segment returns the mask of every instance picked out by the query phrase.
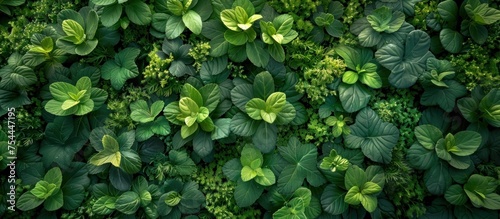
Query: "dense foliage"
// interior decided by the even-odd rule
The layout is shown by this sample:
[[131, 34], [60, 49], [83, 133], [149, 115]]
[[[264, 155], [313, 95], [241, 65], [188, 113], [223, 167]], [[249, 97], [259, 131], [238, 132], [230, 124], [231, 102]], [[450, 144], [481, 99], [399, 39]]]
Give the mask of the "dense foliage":
[[[93, 0], [89, 1], [49, 0], [34, 1], [0, 0], [0, 114], [2, 118], [0, 134], [0, 218], [370, 218], [500, 218], [500, 13], [498, 0], [372, 0], [339, 1], [323, 0]], [[15, 192], [15, 208], [11, 204]]]

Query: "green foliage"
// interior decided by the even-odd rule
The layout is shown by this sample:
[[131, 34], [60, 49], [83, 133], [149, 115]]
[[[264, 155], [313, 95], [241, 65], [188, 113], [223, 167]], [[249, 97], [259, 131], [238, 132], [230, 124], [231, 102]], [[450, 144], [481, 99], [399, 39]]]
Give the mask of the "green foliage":
[[[148, 25], [151, 21], [151, 12], [149, 6], [144, 2], [137, 0], [126, 1], [116, 0], [109, 1], [105, 0], [91, 0], [94, 4], [102, 7], [101, 20], [102, 24], [107, 27], [112, 26], [118, 22], [120, 22], [120, 26], [124, 29], [126, 29], [130, 20], [132, 23], [139, 25]], [[124, 9], [127, 16], [127, 18], [121, 18]]]
[[49, 88], [53, 98], [46, 103], [45, 108], [49, 113], [60, 116], [75, 115], [84, 115], [99, 109], [103, 105], [106, 100], [108, 95], [106, 91], [98, 88], [92, 88], [92, 84], [90, 78], [86, 77], [82, 77], [77, 81], [76, 86], [65, 82], [55, 82], [51, 84]]
[[458, 106], [464, 118], [468, 121], [472, 123], [485, 122], [495, 127], [500, 127], [498, 112], [496, 108], [498, 100], [500, 102], [499, 95], [499, 89], [492, 89], [489, 93], [485, 95], [480, 93], [480, 89], [478, 88], [475, 93], [479, 95], [474, 95], [470, 97], [463, 98], [458, 101]]
[[193, 34], [199, 35], [202, 30], [202, 22], [207, 20], [210, 16], [212, 12], [212, 6], [209, 1], [195, 1], [165, 0], [155, 1], [155, 6], [158, 10], [152, 16], [153, 27], [156, 32], [161, 33], [167, 37], [167, 39], [173, 39], [179, 37], [185, 29], [187, 27]]
[[58, 23], [57, 30], [60, 37], [56, 40], [56, 45], [64, 51], [70, 54], [76, 54], [82, 56], [88, 55], [96, 48], [98, 41], [95, 36], [98, 26], [99, 18], [96, 12], [87, 7], [84, 7], [77, 12], [73, 10], [69, 9], [61, 11], [58, 15]]
[[102, 74], [102, 78], [111, 81], [111, 84], [114, 89], [119, 90], [123, 87], [127, 79], [133, 78], [139, 75], [138, 68], [134, 60], [139, 56], [140, 50], [136, 48], [126, 48], [121, 51], [115, 55], [114, 60], [108, 60], [101, 68]]
[[346, 171], [349, 166], [349, 161], [341, 156], [337, 154], [337, 152], [333, 149], [332, 149], [327, 157], [324, 157], [320, 165], [320, 168], [330, 170], [335, 173], [337, 170], [342, 171]]

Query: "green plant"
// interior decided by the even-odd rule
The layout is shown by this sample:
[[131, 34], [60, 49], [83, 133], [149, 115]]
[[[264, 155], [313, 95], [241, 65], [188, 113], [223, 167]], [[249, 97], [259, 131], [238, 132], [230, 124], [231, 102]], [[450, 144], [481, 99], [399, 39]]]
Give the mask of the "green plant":
[[271, 215], [275, 219], [296, 218], [298, 219], [315, 218], [319, 216], [320, 212], [320, 206], [319, 202], [316, 197], [312, 196], [312, 191], [305, 187], [300, 187], [291, 195], [284, 196], [276, 191], [277, 190], [272, 191], [269, 202], [273, 205], [271, 210], [275, 212]]
[[378, 66], [374, 63], [373, 54], [371, 50], [365, 48], [359, 49], [343, 46], [338, 46], [335, 50], [344, 60], [347, 66], [350, 70], [346, 71], [342, 76], [342, 81], [338, 87], [340, 100], [344, 109], [348, 112], [355, 112], [365, 107], [368, 103], [372, 95], [370, 88], [378, 89], [382, 87], [382, 80], [378, 73]]
[[[185, 141], [193, 141], [193, 150], [201, 157], [205, 157], [212, 153], [214, 145], [213, 140], [224, 138], [229, 135], [229, 119], [216, 119], [225, 112], [214, 114], [218, 110], [228, 110], [219, 108], [219, 104], [221, 101], [221, 92], [218, 84], [208, 84], [197, 89], [189, 83], [185, 83], [181, 91], [180, 100], [168, 104], [164, 109], [164, 113], [167, 119], [172, 123], [181, 126], [181, 130], [175, 134]], [[178, 144], [174, 147], [179, 147], [186, 143]]]
[[84, 7], [77, 12], [71, 9], [62, 10], [58, 15], [58, 22], [57, 31], [60, 36], [56, 42], [57, 47], [70, 54], [76, 54], [82, 56], [88, 55], [96, 48], [98, 41], [95, 36], [98, 26], [99, 18], [96, 12], [87, 7]]
[[0, 10], [1, 12], [6, 14], [10, 16], [11, 14], [12, 16], [11, 11], [8, 6], [12, 6], [14, 7], [19, 6], [25, 3], [25, 0], [7, 0], [0, 2]]
[[50, 85], [50, 91], [53, 98], [46, 103], [45, 108], [49, 113], [60, 116], [75, 115], [84, 115], [99, 109], [103, 105], [106, 100], [108, 95], [106, 91], [98, 88], [92, 88], [92, 83], [89, 77], [84, 76], [77, 81], [75, 85], [64, 82], [55, 82]]
[[274, 80], [272, 76], [269, 72], [261, 72], [255, 76], [253, 84], [243, 84], [235, 86], [231, 91], [231, 98], [234, 105], [239, 108], [242, 112], [238, 112], [231, 120], [230, 130], [234, 133], [241, 136], [253, 136], [252, 140], [255, 146], [264, 153], [268, 153], [274, 149], [277, 137], [277, 125], [284, 125], [293, 121], [296, 116], [296, 110], [294, 106], [288, 102], [286, 94], [282, 92], [275, 92]]
[[429, 51], [431, 43], [429, 35], [421, 30], [415, 30], [408, 33], [406, 37], [406, 41], [403, 48], [402, 42], [398, 43], [390, 43], [377, 50], [375, 57], [380, 64], [390, 70], [389, 81], [391, 84], [397, 88], [407, 88], [413, 85], [425, 70], [427, 59], [435, 56]]
[[113, 88], [117, 90], [120, 90], [128, 79], [133, 78], [139, 75], [139, 71], [137, 66], [134, 60], [139, 56], [140, 50], [136, 48], [129, 47], [124, 49], [115, 55], [114, 60], [109, 60], [101, 67], [102, 77], [103, 79], [110, 80]]
[[132, 179], [131, 175], [140, 171], [142, 164], [141, 159], [137, 151], [132, 148], [135, 142], [135, 131], [124, 132], [118, 136], [117, 136], [110, 130], [103, 127], [100, 127], [93, 130], [90, 135], [90, 139], [92, 146], [97, 152], [91, 156], [88, 162], [92, 167], [91, 173], [95, 174], [105, 172], [109, 173], [109, 179], [112, 186], [121, 191], [126, 191], [130, 189], [132, 185]]
[[181, 77], [185, 75], [195, 75], [195, 70], [191, 65], [194, 61], [192, 57], [188, 55], [190, 50], [191, 50], [192, 46], [188, 44], [183, 44], [181, 38], [177, 38], [172, 40], [165, 39], [162, 45], [162, 49], [156, 53], [162, 60], [168, 60], [169, 58], [173, 58], [170, 62], [170, 66], [168, 69], [169, 73], [177, 77]]
[[202, 22], [207, 20], [212, 13], [212, 4], [208, 1], [202, 1], [194, 0], [196, 1], [180, 0], [162, 0], [160, 1], [155, 1], [156, 13], [153, 14], [153, 25], [154, 30], [167, 37], [167, 39], [173, 39], [179, 37], [185, 29], [186, 27], [193, 33], [197, 35], [201, 33], [203, 27]]
[[462, 186], [456, 184], [451, 186], [446, 190], [445, 197], [447, 201], [454, 205], [464, 205], [469, 199], [475, 207], [482, 207], [493, 210], [500, 210], [499, 202], [500, 204], [500, 195], [494, 192], [498, 185], [497, 179], [487, 176], [483, 176], [478, 174], [474, 174], [469, 177], [467, 182]]
[[[440, 129], [432, 125], [420, 125], [415, 128], [415, 134], [417, 141], [409, 149], [407, 155], [407, 159], [410, 165], [417, 169], [426, 170], [424, 177], [425, 184], [430, 193], [435, 194], [443, 194], [447, 188], [452, 184], [452, 180], [460, 182], [462, 177], [459, 173], [467, 174], [472, 164], [470, 156], [477, 150], [481, 143], [481, 135], [473, 131], [462, 131], [455, 134], [448, 133], [444, 138]], [[453, 167], [459, 170], [457, 172], [438, 159], [439, 158], [446, 162]]]
[[353, 34], [358, 35], [360, 46], [369, 47], [377, 46], [379, 48], [390, 43], [397, 44], [403, 43], [405, 36], [415, 28], [405, 21], [405, 16], [403, 12], [397, 10], [393, 10], [385, 6], [372, 10], [371, 14], [355, 21], [350, 28], [350, 30]]
[[399, 136], [399, 131], [397, 127], [390, 123], [384, 122], [380, 119], [376, 112], [369, 108], [365, 108], [357, 114], [354, 124], [350, 126], [351, 131], [350, 135], [345, 136], [345, 143], [346, 147], [354, 149], [361, 148], [364, 155], [375, 162], [388, 163], [392, 160], [392, 151], [397, 143]]
[[343, 24], [339, 21], [344, 11], [344, 6], [340, 2], [336, 1], [331, 1], [325, 9], [322, 7], [318, 7], [318, 9], [313, 15], [314, 24], [318, 25], [314, 27], [312, 31], [313, 35], [312, 38], [313, 41], [318, 43], [322, 42], [324, 38], [325, 32], [329, 35], [333, 37], [341, 37], [343, 34]]
[[33, 186], [30, 190], [21, 195], [17, 203], [18, 208], [23, 211], [27, 211], [35, 208], [44, 203], [44, 209], [48, 211], [54, 211], [62, 208], [68, 210], [72, 210], [77, 209], [85, 198], [85, 189], [90, 185], [90, 180], [87, 175], [87, 170], [82, 163], [72, 163], [66, 171], [61, 171], [60, 167], [54, 167], [47, 171], [42, 178], [41, 173], [45, 172], [44, 168], [40, 165], [37, 171], [43, 171], [40, 173], [35, 173], [32, 179], [29, 180]]
[[[151, 21], [151, 12], [149, 6], [144, 2], [137, 0], [121, 1], [123, 0], [91, 0], [94, 4], [102, 7], [101, 20], [102, 24], [107, 27], [113, 26], [115, 24], [120, 21], [119, 25], [124, 29], [126, 29], [129, 23], [129, 19], [133, 23], [139, 25], [148, 25]], [[128, 19], [124, 18], [120, 19], [123, 12], [124, 9]]]
[[179, 218], [181, 214], [192, 214], [196, 213], [200, 211], [201, 206], [205, 200], [205, 196], [199, 191], [199, 187], [196, 183], [191, 181], [184, 183], [180, 181], [176, 180], [168, 180], [160, 187], [160, 191], [163, 193], [159, 199], [157, 204], [158, 208], [158, 215], [163, 216], [168, 216], [172, 217]]
[[136, 139], [139, 141], [144, 141], [150, 138], [155, 134], [164, 136], [170, 134], [170, 126], [168, 122], [165, 117], [160, 117], [156, 118], [163, 110], [164, 106], [164, 102], [160, 100], [156, 101], [149, 107], [147, 102], [143, 100], [134, 101], [130, 106], [131, 115], [129, 116], [136, 122], [141, 123], [137, 126], [136, 133]]
[[276, 178], [273, 172], [267, 167], [262, 165], [265, 161], [262, 154], [255, 146], [248, 144], [243, 147], [240, 159], [235, 158], [227, 162], [226, 163], [223, 168], [223, 173], [232, 181], [238, 182], [237, 183], [234, 193], [234, 197], [239, 207], [246, 207], [252, 205], [257, 200], [264, 190], [264, 188], [272, 185], [276, 183]]
[[498, 103], [500, 100], [500, 90], [496, 89], [493, 89], [485, 95], [481, 94], [478, 87], [478, 91], [472, 94], [476, 94], [471, 97], [467, 97], [459, 99], [457, 104], [462, 114], [466, 120], [472, 123], [485, 122], [495, 127], [500, 127], [500, 120], [498, 107]]
[[336, 150], [332, 149], [329, 154], [328, 156], [324, 157], [320, 165], [320, 168], [334, 172], [338, 170], [340, 171], [344, 171], [348, 169], [349, 165], [349, 161], [338, 154]]
[[298, 33], [296, 31], [291, 29], [293, 25], [293, 18], [289, 15], [279, 15], [273, 19], [273, 22], [260, 21], [260, 27], [262, 31], [262, 39], [264, 43], [268, 44], [268, 53], [277, 61], [282, 63], [285, 59], [285, 53], [282, 45], [287, 44], [297, 37]]
[[453, 79], [455, 75], [455, 73], [451, 65], [448, 61], [444, 60], [438, 60], [434, 58], [429, 58], [426, 65], [427, 71], [422, 74], [420, 80], [425, 90], [420, 100], [421, 104], [427, 106], [438, 105], [447, 112], [451, 112], [455, 105], [456, 99], [465, 95], [466, 93], [466, 88], [462, 85]]
[[48, 27], [44, 29], [43, 33], [39, 33], [35, 34], [31, 37], [31, 47], [22, 58], [23, 62], [28, 66], [35, 67], [47, 61], [47, 65], [58, 66], [65, 61], [67, 58], [64, 51], [55, 47], [55, 43], [54, 43], [57, 39], [57, 33], [54, 28]]
[[371, 213], [375, 211], [378, 207], [378, 199], [377, 195], [381, 192], [385, 184], [385, 178], [383, 170], [380, 166], [368, 166], [365, 171], [356, 165], [350, 165], [344, 175], [335, 175], [335, 178], [339, 184], [329, 184], [325, 189], [321, 197], [321, 203], [325, 211], [331, 214], [336, 215], [342, 214], [348, 209], [349, 205], [362, 205], [365, 210]]

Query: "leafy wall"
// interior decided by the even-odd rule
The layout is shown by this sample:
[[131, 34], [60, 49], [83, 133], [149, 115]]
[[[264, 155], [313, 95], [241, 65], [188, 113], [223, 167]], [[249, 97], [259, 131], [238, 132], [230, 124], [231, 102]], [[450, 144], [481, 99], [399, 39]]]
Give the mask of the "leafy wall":
[[[0, 112], [2, 119], [0, 138], [1, 201], [0, 214], [2, 218], [382, 218], [498, 218], [500, 207], [500, 89], [500, 21], [499, 1], [471, 0], [460, 1], [412, 0], [375, 1], [283, 0], [128, 0], [54, 1], [0, 0]], [[15, 192], [15, 209], [9, 200]]]

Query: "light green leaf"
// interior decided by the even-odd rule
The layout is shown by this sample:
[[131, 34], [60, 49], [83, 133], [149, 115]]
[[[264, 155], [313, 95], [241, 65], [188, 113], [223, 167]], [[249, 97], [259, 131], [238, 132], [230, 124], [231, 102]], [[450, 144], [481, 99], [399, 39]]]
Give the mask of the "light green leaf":
[[104, 135], [102, 139], [102, 142], [104, 149], [92, 157], [89, 161], [92, 164], [96, 166], [100, 166], [107, 163], [111, 163], [112, 165], [116, 167], [120, 167], [121, 159], [121, 154], [119, 150], [119, 145], [115, 138], [109, 135]]
[[361, 192], [361, 194], [366, 195], [377, 195], [382, 189], [379, 185], [373, 182], [366, 182], [363, 186]]
[[35, 186], [30, 192], [36, 197], [40, 199], [46, 199], [53, 194], [54, 190], [55, 192], [57, 188], [58, 189], [56, 185], [52, 183], [49, 183], [43, 180], [37, 182]]
[[381, 7], [374, 10], [371, 15], [367, 15], [367, 20], [370, 24], [372, 28], [378, 32], [384, 32], [391, 33], [395, 32], [400, 29], [403, 24], [405, 20], [404, 12], [398, 11], [393, 12], [387, 7]]
[[198, 128], [198, 123], [194, 123], [192, 126], [182, 125], [181, 130], [181, 137], [184, 139], [190, 136], [195, 133]]
[[75, 44], [81, 44], [86, 38], [84, 30], [82, 26], [77, 22], [73, 20], [69, 19], [62, 21], [62, 28], [66, 35], [72, 37], [74, 37], [72, 41]]
[[270, 186], [276, 183], [276, 179], [274, 174], [270, 169], [266, 168], [262, 168], [263, 174], [263, 176], [257, 176], [255, 179], [255, 181], [259, 184], [263, 186]]
[[263, 100], [259, 98], [254, 98], [247, 102], [247, 103], [245, 106], [246, 111], [247, 113], [250, 117], [251, 118], [255, 120], [262, 120], [261, 113], [261, 111], [265, 111], [266, 109], [266, 102]]
[[353, 71], [346, 71], [342, 76], [342, 81], [347, 84], [353, 84], [357, 82], [358, 80], [358, 73], [357, 73]]
[[201, 93], [195, 87], [188, 83], [184, 84], [181, 90], [180, 96], [183, 98], [187, 97], [194, 101], [198, 107], [200, 107], [204, 106], [204, 100]]
[[249, 181], [256, 177], [257, 176], [257, 172], [255, 170], [248, 166], [243, 166], [243, 168], [241, 170], [241, 179], [245, 182]]
[[359, 79], [361, 82], [362, 83], [372, 88], [377, 89], [382, 87], [382, 80], [380, 76], [375, 72], [367, 72], [359, 75]]
[[116, 200], [115, 202], [115, 206], [116, 210], [129, 215], [133, 214], [139, 209], [141, 201], [139, 194], [135, 192], [131, 191], [127, 191], [119, 196]]
[[481, 145], [482, 139], [481, 135], [477, 132], [473, 131], [463, 131], [459, 132], [454, 135], [456, 143], [456, 147], [458, 147], [459, 151], [453, 152], [452, 153], [458, 156], [467, 156], [473, 154], [479, 147]]
[[[179, 106], [180, 112], [181, 112], [183, 117], [185, 116], [186, 117], [193, 115], [192, 114], [196, 115], [199, 111], [199, 107], [197, 103], [192, 99], [188, 97], [182, 97], [179, 102]], [[196, 120], [196, 117], [195, 118]]]
[[221, 20], [225, 26], [229, 29], [233, 31], [239, 31], [238, 23], [235, 11], [231, 9], [224, 9], [220, 14], [220, 15]]
[[198, 35], [201, 33], [202, 27], [202, 20], [200, 16], [195, 11], [191, 10], [187, 11], [182, 17], [182, 19], [186, 27], [192, 32], [197, 35]]
[[266, 112], [271, 112], [277, 114], [283, 109], [286, 103], [286, 94], [282, 92], [275, 92], [268, 96], [268, 97], [265, 104], [266, 106]]

